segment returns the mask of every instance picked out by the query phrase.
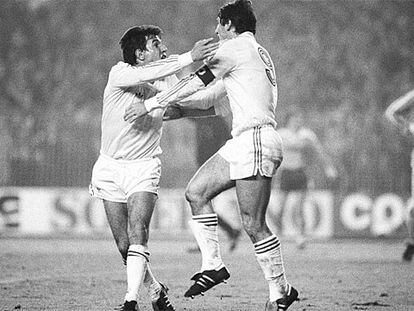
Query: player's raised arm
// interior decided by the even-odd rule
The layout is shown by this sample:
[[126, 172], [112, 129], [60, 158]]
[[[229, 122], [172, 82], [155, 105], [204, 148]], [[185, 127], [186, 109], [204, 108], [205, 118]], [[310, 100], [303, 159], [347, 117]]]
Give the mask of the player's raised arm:
[[222, 80], [218, 80], [217, 82], [209, 86], [174, 104], [168, 106], [164, 114], [163, 120], [166, 121], [182, 118], [194, 118], [214, 116], [223, 114], [220, 110], [221, 103], [223, 100], [227, 100], [227, 94]]
[[409, 111], [414, 108], [414, 89], [396, 100], [389, 105], [385, 112], [386, 118], [397, 127], [404, 131], [408, 128], [408, 119]]
[[213, 43], [211, 38], [198, 41], [195, 43], [191, 51], [180, 55], [172, 55], [166, 58], [140, 66], [135, 66], [128, 64], [124, 64], [121, 66], [116, 66], [111, 70], [109, 78], [112, 85], [116, 87], [126, 88], [138, 85], [141, 83], [150, 82], [157, 80], [176, 73], [185, 67], [196, 61], [200, 61], [213, 56], [218, 47], [218, 43]]
[[169, 104], [179, 102], [190, 96], [208, 85], [217, 78], [221, 78], [224, 74], [233, 68], [234, 64], [234, 58], [231, 53], [231, 49], [223, 44], [217, 51], [213, 58], [195, 72], [185, 77], [172, 87], [162, 92], [150, 99], [145, 101], [143, 105], [139, 105], [135, 107], [134, 112], [126, 113], [123, 119], [132, 123], [136, 118], [149, 112], [155, 109], [164, 108], [168, 106]]
[[223, 81], [220, 79], [213, 82], [215, 83], [210, 84], [206, 87], [187, 97], [182, 99], [175, 103], [181, 106], [195, 109], [199, 109], [203, 110], [208, 109], [220, 103], [223, 99], [227, 99], [227, 95]]

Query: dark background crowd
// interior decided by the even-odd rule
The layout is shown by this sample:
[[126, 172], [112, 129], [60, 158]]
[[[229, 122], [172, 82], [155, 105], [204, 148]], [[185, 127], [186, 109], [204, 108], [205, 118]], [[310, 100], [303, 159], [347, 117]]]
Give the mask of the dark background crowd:
[[[0, 7], [0, 186], [65, 186], [86, 187], [89, 183], [92, 166], [99, 152], [102, 97], [109, 69], [122, 58], [118, 42], [127, 27], [142, 24], [156, 24], [164, 30], [163, 40], [167, 45], [170, 53], [181, 53], [189, 50], [194, 42], [205, 37], [214, 37], [217, 11], [224, 1], [169, 1], [37, 0], [27, 1], [2, 0]], [[408, 197], [410, 184], [410, 155], [412, 144], [410, 137], [401, 135], [384, 119], [384, 110], [392, 101], [414, 87], [414, 1], [261, 1], [257, 0], [253, 2], [257, 17], [257, 40], [269, 50], [275, 64], [279, 89], [277, 116], [280, 125], [284, 124], [286, 116], [294, 109], [304, 111], [307, 125], [317, 133], [323, 145], [334, 161], [339, 173], [337, 189], [343, 193], [358, 191], [374, 195], [391, 191]], [[227, 137], [226, 129], [212, 119], [199, 121], [181, 120], [166, 124], [161, 146], [164, 150], [162, 187], [183, 187], [197, 167], [197, 157], [215, 146], [222, 135]], [[316, 177], [317, 187], [332, 187], [321, 177]]]

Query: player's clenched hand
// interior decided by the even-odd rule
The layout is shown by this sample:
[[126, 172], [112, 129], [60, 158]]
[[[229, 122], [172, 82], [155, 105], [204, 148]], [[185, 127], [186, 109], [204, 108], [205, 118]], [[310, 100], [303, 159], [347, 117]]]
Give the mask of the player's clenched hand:
[[140, 99], [139, 101], [136, 101], [127, 107], [125, 111], [124, 117], [124, 121], [126, 121], [130, 123], [132, 123], [140, 117], [147, 114], [148, 112], [145, 107], [144, 102], [144, 101]]
[[182, 117], [183, 115], [182, 109], [177, 105], [170, 105], [172, 106], [168, 106], [164, 113], [163, 117], [163, 121], [168, 121], [178, 119]]
[[213, 38], [207, 38], [209, 39], [204, 39], [196, 42], [192, 50], [191, 51], [191, 56], [194, 62], [195, 61], [199, 61], [214, 56], [214, 55], [216, 51], [219, 46], [219, 42], [213, 43], [212, 42]]

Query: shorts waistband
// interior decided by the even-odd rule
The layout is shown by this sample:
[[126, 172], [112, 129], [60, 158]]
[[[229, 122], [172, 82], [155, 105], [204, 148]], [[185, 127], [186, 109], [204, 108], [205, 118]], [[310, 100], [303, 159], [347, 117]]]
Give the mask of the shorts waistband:
[[100, 152], [100, 157], [104, 158], [106, 160], [112, 161], [112, 162], [120, 164], [125, 164], [138, 163], [148, 161], [153, 159], [157, 157], [151, 157], [136, 159], [132, 160], [124, 159], [115, 159], [107, 155]]
[[275, 126], [273, 124], [267, 123], [265, 124], [257, 125], [243, 129], [235, 133], [234, 137], [240, 136], [242, 134], [246, 132], [252, 131], [256, 129], [266, 129], [268, 128], [276, 130]]

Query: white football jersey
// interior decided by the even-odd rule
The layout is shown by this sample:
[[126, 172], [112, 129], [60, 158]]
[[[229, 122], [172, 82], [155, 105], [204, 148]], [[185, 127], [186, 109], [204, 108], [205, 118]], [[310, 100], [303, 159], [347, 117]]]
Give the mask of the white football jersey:
[[[237, 136], [242, 132], [253, 127], [268, 124], [276, 127], [275, 110], [277, 103], [277, 86], [274, 65], [268, 53], [262, 46], [258, 44], [252, 32], [244, 32], [236, 37], [222, 42], [214, 57], [207, 62], [207, 66], [215, 78], [221, 78], [227, 95], [233, 116], [232, 135]], [[146, 107], [148, 111], [165, 106], [169, 103], [179, 101], [204, 87], [203, 76], [210, 75], [205, 69], [181, 80], [177, 85], [165, 92], [159, 93], [156, 97], [145, 102]]]
[[205, 88], [177, 102], [179, 105], [196, 109], [200, 109], [205, 110], [214, 106], [215, 114], [223, 117], [231, 117], [231, 110], [229, 102], [223, 81], [219, 79]]
[[154, 86], [161, 90], [165, 89], [178, 81], [174, 74], [186, 66], [192, 63], [191, 55], [187, 53], [180, 55], [172, 55], [168, 58], [157, 61], [144, 66], [132, 66], [129, 64], [121, 62], [112, 67], [104, 93], [101, 129], [101, 153], [114, 159], [133, 160], [159, 155], [162, 151], [159, 145], [162, 128], [162, 118], [164, 111], [161, 109], [156, 110], [141, 118], [136, 122], [132, 124], [123, 120], [125, 110], [128, 106], [136, 101], [136, 93], [143, 91], [141, 85], [154, 81]]

